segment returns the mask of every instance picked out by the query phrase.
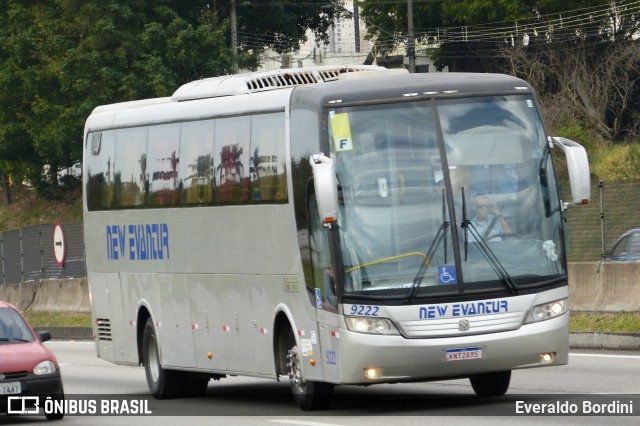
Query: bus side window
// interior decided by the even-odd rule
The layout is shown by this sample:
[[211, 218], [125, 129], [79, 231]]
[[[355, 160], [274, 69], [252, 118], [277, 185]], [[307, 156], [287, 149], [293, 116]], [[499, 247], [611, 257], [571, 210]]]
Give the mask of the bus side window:
[[220, 119], [216, 119], [214, 147], [214, 160], [216, 176], [217, 194], [219, 198], [216, 202], [220, 204], [246, 204], [249, 198], [249, 169], [251, 116], [242, 116]]
[[286, 178], [284, 114], [280, 113], [258, 115], [252, 116], [250, 163], [249, 171], [251, 186], [251, 202], [256, 203], [273, 202], [278, 203], [287, 201], [287, 189]]
[[212, 203], [213, 199], [214, 171], [213, 147], [214, 127], [215, 120], [202, 121], [183, 123], [180, 135], [180, 160], [178, 165], [180, 182], [178, 188], [180, 192], [180, 205], [208, 205]]
[[117, 131], [117, 138], [115, 150], [114, 173], [114, 208], [125, 208], [129, 207], [134, 208], [145, 206], [148, 178], [146, 146], [147, 138], [147, 128], [143, 127], [139, 128], [121, 129]]
[[104, 131], [100, 133], [99, 142], [93, 142], [96, 133], [91, 134], [89, 137], [92, 142], [91, 151], [91, 155], [86, 155], [87, 167], [86, 165], [87, 175], [85, 178], [86, 186], [87, 209], [90, 211], [103, 210], [107, 210], [113, 208], [113, 166], [116, 131]]
[[165, 125], [153, 126], [149, 128], [149, 140], [147, 148], [148, 188], [148, 202], [150, 207], [167, 206], [174, 206], [178, 204], [178, 187], [179, 183], [178, 168], [180, 157], [179, 143], [180, 133], [180, 124], [169, 124]]

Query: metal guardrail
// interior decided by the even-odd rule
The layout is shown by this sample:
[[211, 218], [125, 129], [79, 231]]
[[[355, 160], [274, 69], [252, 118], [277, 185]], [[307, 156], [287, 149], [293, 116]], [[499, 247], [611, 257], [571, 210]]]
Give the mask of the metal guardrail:
[[86, 276], [86, 271], [83, 228], [83, 222], [62, 223], [64, 232], [65, 250], [65, 257], [63, 265], [59, 266], [54, 254], [54, 224], [42, 224], [0, 233], [0, 264], [2, 275], [1, 284], [15, 284], [43, 279], [80, 278]]

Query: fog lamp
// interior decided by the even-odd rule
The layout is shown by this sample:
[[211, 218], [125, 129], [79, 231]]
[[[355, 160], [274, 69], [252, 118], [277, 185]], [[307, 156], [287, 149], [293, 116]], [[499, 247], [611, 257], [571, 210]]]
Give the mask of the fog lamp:
[[368, 368], [363, 372], [365, 372], [365, 376], [369, 379], [375, 379], [379, 377], [379, 374], [378, 369], [372, 368]]
[[540, 355], [540, 359], [541, 363], [549, 363], [553, 362], [555, 355], [554, 353], [541, 353]]

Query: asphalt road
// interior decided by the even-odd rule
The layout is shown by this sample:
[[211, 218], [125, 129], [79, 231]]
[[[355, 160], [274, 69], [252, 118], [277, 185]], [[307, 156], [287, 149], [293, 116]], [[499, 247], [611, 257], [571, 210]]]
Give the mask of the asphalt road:
[[[330, 410], [310, 414], [302, 412], [293, 403], [286, 383], [251, 378], [233, 377], [210, 383], [206, 396], [158, 401], [149, 398], [143, 368], [112, 365], [95, 357], [93, 342], [71, 342], [54, 341], [46, 343], [57, 356], [61, 366], [67, 400], [97, 401], [98, 406], [105, 400], [126, 400], [131, 407], [138, 400], [152, 415], [104, 416], [65, 416], [62, 424], [83, 425], [170, 425], [174, 424], [205, 425], [296, 425], [300, 426], [421, 425], [426, 421], [447, 424], [475, 425], [526, 424], [637, 424], [640, 419], [640, 356], [637, 352], [585, 351], [572, 351], [569, 366], [515, 371], [512, 377], [510, 391], [502, 398], [479, 399], [475, 396], [467, 380], [459, 380], [413, 384], [382, 385], [365, 387], [338, 386]], [[581, 415], [585, 404], [594, 407], [631, 407], [633, 416], [533, 416], [525, 412], [543, 408], [558, 410], [576, 408]], [[29, 424], [44, 421], [42, 416], [0, 416], [0, 423]]]

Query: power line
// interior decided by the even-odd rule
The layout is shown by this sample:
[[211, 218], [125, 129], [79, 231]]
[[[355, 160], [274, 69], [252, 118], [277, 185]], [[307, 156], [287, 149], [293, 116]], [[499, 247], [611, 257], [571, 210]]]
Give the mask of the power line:
[[614, 29], [622, 22], [628, 18], [636, 22], [636, 29], [640, 23], [640, 1], [634, 1], [612, 7], [608, 5], [574, 10], [568, 12], [530, 18], [517, 21], [505, 21], [498, 23], [463, 26], [432, 28], [417, 28], [418, 36], [436, 43], [469, 42], [495, 42], [503, 39], [518, 38], [526, 35], [530, 38], [544, 35], [552, 42], [555, 34], [560, 33], [561, 41], [575, 37], [568, 35], [574, 32], [577, 38], [586, 26], [597, 28], [604, 33], [606, 28]]

